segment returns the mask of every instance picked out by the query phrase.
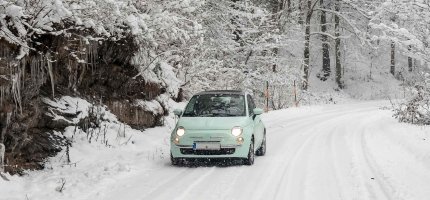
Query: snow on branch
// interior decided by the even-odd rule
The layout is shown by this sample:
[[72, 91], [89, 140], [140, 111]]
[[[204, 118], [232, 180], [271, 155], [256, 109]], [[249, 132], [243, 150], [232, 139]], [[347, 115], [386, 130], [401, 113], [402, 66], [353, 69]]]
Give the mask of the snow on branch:
[[333, 40], [335, 40], [339, 38], [342, 39], [347, 39], [351, 37], [350, 35], [348, 36], [343, 36], [337, 37], [325, 32], [313, 32], [309, 34], [312, 35], [322, 35], [327, 36]]
[[352, 31], [356, 37], [360, 40], [361, 44], [364, 45], [365, 43], [365, 42], [362, 36], [360, 36], [361, 31], [346, 17], [339, 12], [328, 9], [318, 8], [315, 10], [318, 10], [328, 12], [334, 14], [338, 16], [355, 31]]

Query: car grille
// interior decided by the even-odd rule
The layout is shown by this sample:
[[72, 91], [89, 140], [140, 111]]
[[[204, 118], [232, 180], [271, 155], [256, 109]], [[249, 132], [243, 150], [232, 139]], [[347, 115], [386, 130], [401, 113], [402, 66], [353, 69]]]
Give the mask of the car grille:
[[190, 148], [181, 148], [180, 150], [182, 154], [187, 155], [229, 155], [234, 154], [235, 150], [235, 148], [223, 148], [219, 150], [194, 150]]

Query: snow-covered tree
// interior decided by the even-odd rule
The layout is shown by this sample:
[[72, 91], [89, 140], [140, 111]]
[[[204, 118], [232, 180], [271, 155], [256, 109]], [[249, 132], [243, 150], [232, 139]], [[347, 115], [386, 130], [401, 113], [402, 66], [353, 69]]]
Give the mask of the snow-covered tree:
[[[430, 60], [429, 52], [430, 14], [430, 2], [417, 0], [416, 1], [388, 1], [383, 3], [380, 8], [374, 16], [369, 24], [372, 29], [378, 33], [374, 35], [373, 39], [378, 41], [383, 40], [387, 40], [391, 42], [391, 71], [394, 75], [394, 69], [396, 69], [396, 73], [397, 78], [403, 80], [405, 86], [411, 94], [405, 103], [400, 103], [395, 110], [395, 115], [400, 121], [421, 124], [429, 124], [430, 113], [428, 112], [429, 100], [429, 68], [428, 63]], [[405, 60], [399, 69], [394, 65], [396, 52], [402, 54]]]

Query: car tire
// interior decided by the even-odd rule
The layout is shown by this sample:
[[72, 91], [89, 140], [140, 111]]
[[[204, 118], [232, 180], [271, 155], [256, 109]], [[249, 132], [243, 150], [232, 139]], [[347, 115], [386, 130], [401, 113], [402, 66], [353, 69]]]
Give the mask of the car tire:
[[255, 156], [254, 149], [254, 141], [252, 138], [251, 142], [247, 158], [244, 161], [246, 166], [247, 165], [253, 165], [254, 163]]
[[171, 163], [173, 166], [177, 166], [181, 165], [181, 159], [177, 158], [175, 158], [171, 155], [173, 154], [170, 154], [171, 162]]
[[266, 134], [264, 134], [262, 144], [261, 142], [260, 148], [256, 151], [256, 155], [259, 156], [264, 156], [266, 152]]

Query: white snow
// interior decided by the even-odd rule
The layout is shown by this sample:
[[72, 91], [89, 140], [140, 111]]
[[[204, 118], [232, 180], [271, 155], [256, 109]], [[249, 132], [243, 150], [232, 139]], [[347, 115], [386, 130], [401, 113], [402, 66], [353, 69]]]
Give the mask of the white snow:
[[[119, 123], [116, 116], [108, 111], [108, 108], [104, 105], [94, 105], [87, 101], [83, 99], [77, 97], [65, 96], [60, 97], [62, 98], [58, 98], [54, 101], [49, 98], [43, 98], [42, 100], [45, 104], [50, 105], [49, 112], [45, 114], [52, 116], [56, 120], [61, 119], [73, 124], [77, 124], [80, 120], [89, 116], [90, 111], [96, 114], [103, 122], [114, 123]], [[72, 120], [64, 118], [61, 114], [69, 114], [76, 115]]]
[[127, 17], [127, 23], [130, 28], [131, 28], [131, 32], [133, 35], [137, 35], [142, 33], [142, 31], [139, 26], [139, 22], [137, 18], [137, 17], [132, 14]]
[[23, 8], [19, 6], [13, 5], [9, 5], [11, 6], [6, 7], [5, 12], [6, 15], [13, 17], [18, 17], [16, 18], [22, 17], [24, 16], [23, 12]]
[[141, 100], [135, 100], [135, 103], [143, 108], [147, 111], [149, 111], [153, 113], [154, 115], [158, 114], [162, 114], [164, 112], [163, 109], [163, 108], [160, 103], [156, 100], [147, 101]]
[[[399, 123], [394, 119], [386, 101], [349, 102], [341, 105], [329, 105], [294, 108], [271, 112], [263, 116], [267, 129], [268, 150], [266, 156], [257, 158], [253, 167], [237, 165], [229, 166], [207, 165], [193, 167], [174, 167], [170, 165], [169, 154], [169, 126], [151, 129], [142, 132], [126, 127], [127, 137], [120, 142], [107, 146], [98, 142], [87, 143], [86, 134], [75, 134], [73, 145], [70, 149], [71, 165], [66, 165], [64, 152], [46, 162], [47, 170], [28, 172], [28, 175], [22, 177], [6, 175], [11, 181], [7, 182], [0, 179], [0, 199], [12, 200], [17, 199], [101, 199], [105, 200], [130, 199], [293, 199], [317, 199], [321, 200], [350, 199], [372, 199], [376, 200], [393, 199], [424, 200], [430, 196], [430, 127], [421, 127]], [[116, 135], [116, 129], [109, 129], [109, 136]], [[70, 128], [65, 131], [69, 138], [74, 131]], [[168, 119], [168, 125], [174, 124], [171, 115]], [[64, 181], [64, 190], [58, 193]], [[127, 144], [122, 143], [131, 137]]]

